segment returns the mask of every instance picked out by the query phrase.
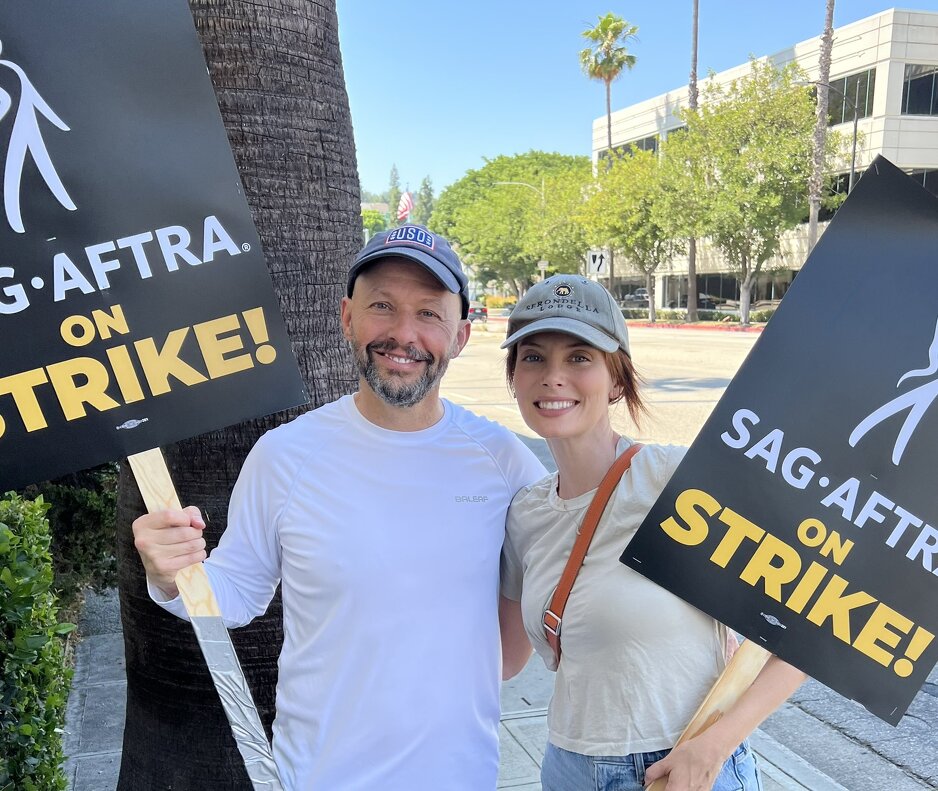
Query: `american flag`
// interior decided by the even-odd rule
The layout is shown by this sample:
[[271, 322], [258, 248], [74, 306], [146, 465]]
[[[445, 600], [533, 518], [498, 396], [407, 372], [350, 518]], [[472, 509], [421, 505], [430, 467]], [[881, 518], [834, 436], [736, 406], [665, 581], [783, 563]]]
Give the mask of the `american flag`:
[[397, 211], [397, 218], [399, 221], [403, 221], [407, 219], [414, 207], [413, 197], [409, 191], [405, 191], [401, 196]]

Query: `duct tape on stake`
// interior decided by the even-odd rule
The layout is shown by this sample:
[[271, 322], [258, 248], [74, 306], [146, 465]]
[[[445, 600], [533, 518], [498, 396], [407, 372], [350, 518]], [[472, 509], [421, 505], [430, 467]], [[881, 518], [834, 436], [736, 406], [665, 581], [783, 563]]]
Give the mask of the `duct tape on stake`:
[[[229, 723], [238, 748], [255, 791], [283, 791], [283, 786], [258, 713], [206, 573], [200, 563], [181, 570], [177, 576], [176, 582]], [[131, 455], [128, 459], [149, 512], [181, 507], [161, 452], [157, 448]]]

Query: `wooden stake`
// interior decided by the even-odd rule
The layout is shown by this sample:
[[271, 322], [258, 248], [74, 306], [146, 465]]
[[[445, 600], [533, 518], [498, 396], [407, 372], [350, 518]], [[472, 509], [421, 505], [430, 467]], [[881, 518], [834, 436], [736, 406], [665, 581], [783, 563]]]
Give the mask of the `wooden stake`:
[[[252, 785], [256, 791], [284, 791], [270, 746], [228, 632], [221, 617], [220, 610], [202, 563], [197, 563], [183, 569], [176, 574], [175, 582], [191, 621], [202, 652], [206, 658], [211, 675]], [[162, 453], [157, 448], [131, 455], [128, 459], [149, 513], [182, 508]]]
[[[720, 676], [714, 684], [688, 725], [682, 733], [675, 746], [679, 745], [698, 735], [721, 719], [751, 685], [771, 656], [769, 652], [752, 641], [747, 639], [741, 644]], [[667, 777], [663, 777], [648, 787], [647, 791], [665, 791], [668, 781]]]
[[[182, 509], [163, 456], [159, 448], [154, 448], [128, 457], [132, 469], [149, 513], [169, 509]], [[220, 616], [220, 611], [206, 573], [201, 563], [196, 563], [178, 572], [175, 582], [185, 605], [187, 613], [191, 616]]]

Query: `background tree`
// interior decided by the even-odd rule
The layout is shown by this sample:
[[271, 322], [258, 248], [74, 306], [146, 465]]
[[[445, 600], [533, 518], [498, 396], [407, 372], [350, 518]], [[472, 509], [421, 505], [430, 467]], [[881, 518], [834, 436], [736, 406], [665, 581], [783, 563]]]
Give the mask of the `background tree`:
[[[353, 136], [339, 48], [335, 0], [192, 0], [191, 6], [221, 110], [288, 329], [313, 407], [354, 389], [354, 379], [337, 317], [347, 269], [361, 238], [359, 190]], [[119, 583], [127, 673], [127, 712], [119, 787], [123, 791], [158, 789], [250, 789], [250, 785], [191, 628], [149, 602], [143, 571], [133, 544], [130, 521], [145, 510], [134, 481], [127, 474], [120, 482], [118, 528]], [[185, 441], [164, 450], [182, 502], [201, 505], [208, 522], [206, 538], [214, 546], [225, 527], [228, 497], [245, 455], [262, 432], [296, 413], [271, 416]], [[264, 617], [231, 635], [267, 728], [273, 715], [281, 611], [276, 601]]]
[[661, 196], [659, 159], [655, 153], [647, 151], [634, 151], [632, 155], [616, 160], [608, 170], [599, 174], [596, 187], [580, 211], [591, 242], [599, 246], [607, 246], [617, 252], [620, 261], [625, 260], [644, 275], [649, 296], [648, 315], [650, 321], [655, 322], [655, 272], [662, 263], [669, 260], [683, 248], [682, 240], [674, 235], [661, 220], [662, 210], [656, 205]]
[[817, 241], [819, 211], [821, 203], [826, 161], [826, 140], [829, 123], [829, 97], [830, 87], [829, 83], [832, 52], [833, 22], [835, 0], [827, 0], [824, 31], [821, 37], [819, 60], [819, 76], [816, 85], [817, 106], [813, 140], [812, 165], [808, 188], [809, 210], [808, 241], [808, 253], [812, 250]]
[[[613, 157], [613, 150], [611, 128], [611, 83], [620, 77], [625, 68], [631, 70], [637, 61], [636, 56], [629, 52], [628, 48], [637, 38], [638, 27], [610, 12], [600, 18], [597, 25], [582, 32], [582, 36], [590, 42], [590, 46], [580, 51], [579, 58], [582, 69], [589, 78], [603, 81], [605, 88], [607, 127], [607, 167], [611, 164]], [[615, 294], [615, 278], [614, 253], [610, 249], [609, 260], [609, 288]]]
[[395, 227], [400, 224], [397, 218], [397, 212], [402, 192], [398, 170], [396, 164], [392, 164], [389, 179], [389, 187], [387, 195], [388, 209], [388, 227]]
[[584, 157], [576, 157], [567, 166], [548, 176], [543, 180], [544, 199], [539, 206], [533, 206], [524, 236], [524, 246], [531, 256], [548, 261], [551, 271], [580, 273], [585, 271], [587, 253], [589, 246], [586, 228], [580, 217], [582, 207], [588, 196], [593, 181], [592, 168], [588, 159]]
[[[699, 0], [692, 0], [692, 27], [691, 60], [688, 91], [688, 104], [689, 112], [694, 113], [698, 108], [698, 87], [697, 80], [698, 58], [698, 38]], [[688, 291], [686, 321], [695, 323], [698, 319], [697, 310], [698, 292], [696, 264], [697, 242], [696, 237], [692, 235], [688, 240], [687, 256], [688, 260]]]
[[387, 216], [381, 212], [371, 209], [366, 209], [361, 211], [363, 230], [365, 231], [368, 238], [388, 228]]
[[589, 78], [603, 81], [605, 88], [607, 123], [607, 145], [608, 157], [612, 157], [611, 112], [611, 83], [620, 77], [625, 68], [631, 70], [637, 61], [636, 56], [629, 52], [628, 48], [637, 37], [638, 27], [610, 12], [600, 18], [597, 25], [584, 31], [581, 35], [590, 42], [589, 46], [580, 51], [579, 58], [582, 69]]
[[672, 189], [669, 200], [688, 211], [682, 218], [675, 218], [675, 223], [685, 222], [689, 227], [697, 226], [718, 247], [739, 281], [741, 322], [748, 325], [751, 288], [767, 260], [778, 250], [782, 232], [799, 224], [806, 212], [806, 189], [810, 166], [814, 108], [809, 91], [803, 86], [803, 74], [793, 63], [781, 70], [769, 64], [752, 61], [750, 74], [725, 88], [713, 83], [708, 88], [704, 103], [696, 114], [685, 113], [688, 130], [669, 138], [663, 157], [675, 166], [685, 168], [686, 197], [677, 197]]
[[431, 229], [446, 236], [459, 246], [459, 251], [480, 282], [497, 281], [520, 297], [533, 280], [539, 260], [548, 260], [554, 272], [561, 268], [578, 270], [580, 257], [585, 254], [585, 246], [578, 250], [577, 234], [582, 235], [563, 208], [579, 197], [580, 193], [567, 179], [589, 181], [590, 166], [588, 158], [533, 151], [521, 155], [497, 157], [443, 190], [438, 199], [430, 223]]
[[381, 203], [386, 202], [387, 198], [386, 193], [377, 193], [362, 189], [361, 192], [361, 200], [365, 203]]
[[414, 208], [412, 214], [411, 221], [416, 224], [426, 226], [428, 223], [432, 214], [435, 202], [433, 187], [432, 182], [429, 176], [425, 176], [421, 183], [414, 200]]

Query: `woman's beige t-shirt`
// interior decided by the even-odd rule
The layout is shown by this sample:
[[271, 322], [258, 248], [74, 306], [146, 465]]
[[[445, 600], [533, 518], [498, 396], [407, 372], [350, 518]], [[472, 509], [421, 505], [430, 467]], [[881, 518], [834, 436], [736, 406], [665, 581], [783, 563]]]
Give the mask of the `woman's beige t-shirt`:
[[[563, 749], [587, 755], [623, 755], [671, 748], [724, 666], [725, 627], [619, 562], [619, 557], [682, 458], [685, 448], [650, 445], [638, 451], [607, 507], [568, 600], [562, 624], [562, 659], [557, 669], [542, 629], [542, 615], [558, 582], [594, 491], [566, 501], [557, 496], [557, 473], [517, 493], [510, 508], [502, 560], [502, 594], [521, 602], [527, 636], [549, 668], [558, 670], [548, 716], [549, 742]], [[632, 443], [624, 438], [616, 451], [622, 452]]]

